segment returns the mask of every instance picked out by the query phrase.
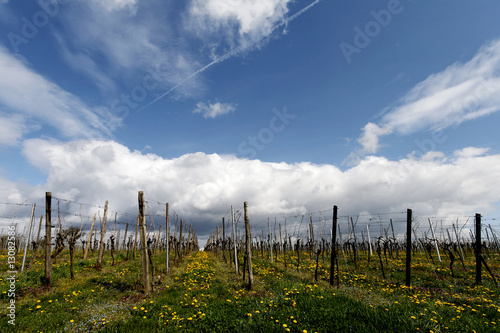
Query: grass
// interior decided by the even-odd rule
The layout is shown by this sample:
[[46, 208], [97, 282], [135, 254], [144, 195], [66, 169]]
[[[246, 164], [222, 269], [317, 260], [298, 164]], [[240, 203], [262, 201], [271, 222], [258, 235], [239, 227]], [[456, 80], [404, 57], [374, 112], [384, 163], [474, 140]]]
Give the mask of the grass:
[[[367, 253], [361, 253], [356, 269], [351, 258], [340, 257], [340, 284], [339, 288], [328, 286], [329, 260], [320, 258], [318, 281], [314, 281], [315, 262], [308, 253], [301, 253], [301, 264], [297, 270], [295, 255], [287, 254], [287, 268], [282, 253], [271, 264], [266, 252], [263, 258], [254, 253], [253, 268], [255, 279], [254, 291], [248, 291], [246, 281], [223, 261], [220, 254], [208, 252], [193, 252], [172, 268], [169, 274], [165, 274], [164, 252], [153, 257], [157, 270], [153, 292], [145, 297], [142, 292], [140, 255], [128, 261], [123, 254], [114, 255], [118, 263], [112, 267], [110, 257], [105, 256], [103, 271], [97, 272], [93, 267], [96, 262], [95, 256], [85, 260], [77, 259], [75, 263], [75, 280], [70, 280], [68, 254], [64, 251], [53, 269], [53, 286], [49, 289], [41, 287], [41, 279], [44, 275], [44, 263], [40, 258], [28, 271], [16, 274], [16, 326], [8, 325], [6, 306], [1, 306], [0, 331], [6, 332], [298, 332], [500, 332], [500, 291], [485, 274], [481, 286], [475, 286], [474, 257], [468, 254], [465, 269], [456, 265], [455, 276], [451, 277], [446, 258], [432, 265], [419, 252], [412, 257], [412, 288], [404, 287], [404, 258], [389, 258], [384, 262], [387, 278], [383, 281], [378, 258], [372, 257], [369, 263]], [[6, 279], [6, 267], [1, 267], [0, 296], [2, 304], [7, 304], [9, 283]], [[487, 260], [494, 273], [500, 271], [499, 257], [497, 253]], [[0, 255], [0, 260], [6, 261], [6, 255]]]

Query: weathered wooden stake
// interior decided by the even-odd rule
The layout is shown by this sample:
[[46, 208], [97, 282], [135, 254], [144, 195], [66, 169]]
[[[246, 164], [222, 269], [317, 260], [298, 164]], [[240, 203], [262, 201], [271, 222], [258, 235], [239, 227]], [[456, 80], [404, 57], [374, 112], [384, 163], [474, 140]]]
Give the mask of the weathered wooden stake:
[[368, 225], [366, 226], [367, 230], [368, 239], [369, 249], [369, 253], [371, 257], [373, 255], [372, 250], [371, 239], [369, 230], [369, 226]]
[[166, 203], [166, 272], [168, 275], [169, 271], [169, 239], [170, 235], [169, 222], [169, 205], [170, 204]]
[[184, 226], [183, 225], [183, 219], [181, 219], [180, 226], [179, 235], [179, 239], [177, 243], [177, 249], [179, 261], [181, 258], [182, 244], [183, 230]]
[[83, 258], [85, 260], [87, 256], [88, 251], [91, 241], [93, 229], [97, 214], [95, 213], [93, 217], [92, 223], [91, 224], [90, 233], [89, 231], [88, 241], [85, 248]]
[[51, 225], [51, 199], [52, 197], [51, 192], [46, 192], [46, 216], [45, 251], [45, 281], [44, 279], [45, 286], [50, 287], [51, 283], [52, 269], [51, 246], [52, 248]]
[[105, 244], [104, 241], [106, 229], [105, 229], [107, 217], [108, 203], [106, 199], [104, 210], [103, 221], [101, 231], [101, 237], [99, 251], [97, 265], [96, 267], [99, 272], [102, 268], [102, 260], [104, 252], [104, 248]]
[[476, 284], [480, 285], [482, 281], [481, 270], [482, 265], [481, 258], [481, 215], [476, 213], [475, 218], [475, 243], [474, 250], [476, 258]]
[[32, 226], [34, 217], [35, 207], [36, 205], [37, 204], [33, 203], [32, 208], [30, 220], [30, 222], [28, 234], [26, 239], [24, 252], [21, 270], [21, 273], [24, 269], [27, 252], [27, 249], [30, 242]]
[[[283, 255], [282, 239], [281, 226], [281, 222], [279, 225], [279, 233], [280, 237], [279, 244], [279, 252], [280, 250]], [[278, 260], [278, 253], [277, 255], [277, 262]]]
[[150, 284], [149, 275], [148, 256], [146, 240], [146, 226], [144, 206], [144, 194], [143, 190], [138, 192], [139, 213], [140, 233], [141, 253], [142, 261], [143, 279], [144, 293], [149, 295], [151, 286]]
[[236, 234], [235, 219], [235, 215], [233, 206], [231, 206], [232, 225], [233, 232], [232, 239], [234, 246], [234, 256], [235, 270], [237, 274], [238, 272], [238, 264], [237, 247]]
[[32, 256], [28, 265], [30, 267], [31, 267], [35, 259], [37, 251], [38, 251], [39, 242], [41, 229], [42, 228], [43, 214], [41, 214], [40, 219], [38, 231], [37, 237], [33, 250]]
[[411, 282], [411, 234], [412, 230], [411, 226], [412, 222], [412, 211], [411, 209], [407, 209], [407, 231], [406, 236], [407, 236], [406, 257], [406, 286], [409, 287]]
[[272, 240], [272, 236], [270, 228], [270, 220], [268, 216], [268, 245], [270, 248], [271, 264], [273, 261], [273, 249]]
[[222, 229], [223, 235], [222, 244], [223, 258], [224, 262], [228, 263], [227, 262], [227, 261], [225, 253], [225, 246], [226, 242], [225, 231], [225, 219], [223, 216], [222, 221]]
[[128, 230], [129, 222], [127, 222], [124, 236], [122, 248], [123, 248], [123, 250], [125, 249], [126, 245], [127, 234]]
[[[333, 283], [335, 271], [335, 265], [337, 265], [337, 258], [336, 241], [337, 221], [337, 217], [338, 207], [334, 204], [333, 211], [332, 233], [331, 242], [331, 256], [330, 275], [329, 282], [332, 287]], [[337, 275], [337, 285], [339, 285], [339, 278]]]
[[248, 204], [245, 200], [244, 205], [244, 216], [245, 222], [246, 240], [247, 264], [248, 268], [249, 282], [249, 290], [253, 291], [254, 289], [254, 281], [252, 263], [252, 256], [251, 249], [252, 241], [249, 222], [248, 209]]

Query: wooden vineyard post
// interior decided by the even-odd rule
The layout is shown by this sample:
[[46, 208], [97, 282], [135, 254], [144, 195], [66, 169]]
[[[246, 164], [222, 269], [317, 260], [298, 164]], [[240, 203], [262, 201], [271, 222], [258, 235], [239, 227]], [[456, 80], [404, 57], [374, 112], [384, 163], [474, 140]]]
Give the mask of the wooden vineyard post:
[[170, 235], [169, 222], [169, 205], [170, 204], [166, 203], [166, 272], [168, 275], [169, 271], [169, 239]]
[[103, 220], [101, 232], [101, 237], [99, 249], [98, 259], [96, 268], [100, 271], [102, 268], [102, 260], [104, 252], [104, 244], [105, 246], [104, 240], [106, 229], [105, 229], [107, 217], [108, 203], [106, 199], [104, 210]]
[[183, 225], [183, 219], [181, 219], [180, 224], [179, 236], [179, 240], [177, 242], [177, 257], [179, 262], [181, 258], [182, 243], [182, 239], [183, 235], [182, 236], [184, 226]]
[[223, 232], [222, 241], [222, 245], [223, 259], [226, 264], [227, 262], [227, 261], [225, 253], [225, 245], [226, 241], [225, 230], [225, 219], [226, 218], [222, 217], [222, 234]]
[[236, 236], [235, 219], [235, 215], [233, 206], [231, 206], [232, 225], [233, 235], [232, 234], [232, 239], [234, 246], [234, 258], [235, 270], [237, 274], [238, 272], [238, 264], [237, 245]]
[[21, 270], [21, 273], [24, 269], [27, 252], [28, 247], [30, 240], [32, 227], [34, 216], [36, 204], [34, 203], [33, 202], [32, 208], [30, 220], [29, 230], [25, 245], [24, 253], [23, 258]]
[[244, 218], [245, 222], [246, 240], [247, 264], [248, 268], [249, 282], [249, 290], [253, 291], [254, 289], [254, 281], [252, 265], [252, 261], [251, 250], [252, 240], [250, 230], [248, 211], [248, 204], [245, 200], [244, 205]]
[[475, 247], [474, 247], [476, 259], [476, 276], [475, 280], [478, 285], [482, 283], [481, 270], [482, 265], [481, 258], [481, 215], [476, 213], [475, 218]]
[[156, 253], [156, 251], [159, 247], [160, 239], [161, 235], [161, 231], [162, 225], [160, 225], [160, 226], [156, 240], [154, 246], [154, 253]]
[[412, 219], [412, 211], [411, 209], [407, 209], [407, 231], [406, 235], [407, 239], [406, 254], [406, 286], [408, 287], [410, 286], [411, 278], [411, 233], [412, 227], [411, 229]]
[[270, 228], [270, 220], [268, 216], [268, 245], [270, 248], [271, 263], [273, 263], [273, 246], [272, 241], [273, 243], [272, 236]]
[[[279, 246], [279, 252], [280, 250], [283, 255], [282, 239], [281, 226], [281, 222], [279, 225], [279, 233], [280, 237]], [[277, 255], [277, 262], [278, 260], [278, 253]]]
[[129, 222], [127, 222], [124, 236], [122, 248], [124, 250], [126, 246], [127, 233], [128, 231]]
[[29, 263], [30, 268], [31, 267], [35, 259], [39, 244], [40, 234], [42, 225], [43, 217], [43, 213], [40, 217], [38, 232], [34, 248], [33, 249], [33, 253]]
[[[186, 244], [188, 254], [191, 250], [191, 238], [193, 234], [194, 230], [192, 228], [192, 224], [190, 224], [189, 229], [188, 236]], [[219, 235], [218, 236], [219, 238]]]
[[85, 260], [87, 256], [88, 251], [91, 241], [93, 229], [96, 218], [96, 212], [93, 217], [89, 234], [88, 241], [85, 248], [83, 258]]
[[36, 243], [37, 245], [36, 244], [37, 248], [40, 241], [40, 235], [42, 226], [43, 218], [43, 214], [41, 214], [40, 217], [38, 232], [37, 237]]
[[218, 251], [220, 241], [219, 240], [219, 226], [216, 226], [216, 233], [214, 239], [215, 248], [216, 256], [218, 256], [218, 253], [219, 249]]
[[372, 256], [373, 255], [371, 242], [371, 238], [369, 230], [369, 228], [368, 224], [366, 225], [368, 241], [369, 249], [369, 256]]
[[46, 192], [46, 220], [45, 253], [45, 286], [50, 287], [51, 284], [52, 266], [51, 249], [52, 245], [51, 228], [51, 199], [52, 197], [51, 192]]
[[[337, 257], [336, 242], [337, 219], [337, 214], [338, 208], [335, 204], [333, 210], [332, 234], [331, 245], [331, 258], [330, 275], [329, 282], [332, 287], [333, 283], [335, 271], [335, 267], [338, 263]], [[337, 276], [337, 287], [339, 284], [339, 276]]]
[[141, 253], [142, 261], [143, 279], [144, 293], [149, 295], [150, 291], [149, 272], [147, 247], [146, 240], [146, 227], [145, 222], [144, 199], [144, 195], [143, 191], [139, 191], [138, 195], [139, 209], [140, 237]]

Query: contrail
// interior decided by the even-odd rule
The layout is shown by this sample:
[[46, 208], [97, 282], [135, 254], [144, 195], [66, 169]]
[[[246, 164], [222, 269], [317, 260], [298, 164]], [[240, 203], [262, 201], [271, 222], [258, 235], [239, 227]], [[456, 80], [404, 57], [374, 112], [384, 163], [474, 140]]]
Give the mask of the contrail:
[[[164, 93], [155, 99], [138, 110], [141, 111], [146, 108], [155, 103], [159, 100], [166, 96], [190, 79], [199, 74], [203, 72], [212, 66], [222, 62], [234, 56], [244, 50], [246, 48], [240, 46], [235, 49], [219, 57], [213, 61], [202, 68], [193, 73], [181, 81]], [[277, 29], [285, 25], [294, 20], [317, 4], [323, 0], [315, 0], [315, 1], [293, 15], [289, 17], [284, 19], [271, 30], [271, 34]], [[254, 43], [249, 46], [251, 46], [257, 43]]]

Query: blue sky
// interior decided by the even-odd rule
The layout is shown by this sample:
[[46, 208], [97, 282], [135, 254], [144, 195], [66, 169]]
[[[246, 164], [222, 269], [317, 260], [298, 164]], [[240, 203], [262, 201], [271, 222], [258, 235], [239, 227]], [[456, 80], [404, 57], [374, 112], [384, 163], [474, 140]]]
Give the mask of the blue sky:
[[[248, 199], [258, 215], [303, 213], [338, 204], [348, 212], [386, 212], [411, 206], [428, 215], [473, 214], [477, 209], [493, 216], [499, 212], [500, 150], [498, 130], [500, 103], [500, 3], [493, 1], [395, 1], [231, 0], [147, 1], [143, 0], [41, 1], [0, 1], [0, 108], [1, 202], [37, 201], [48, 190], [77, 201], [94, 202], [115, 198], [117, 209], [133, 209], [138, 189], [177, 206], [178, 211], [212, 221], [231, 205]], [[92, 182], [104, 184], [98, 194]], [[380, 190], [388, 195], [380, 201]]]

